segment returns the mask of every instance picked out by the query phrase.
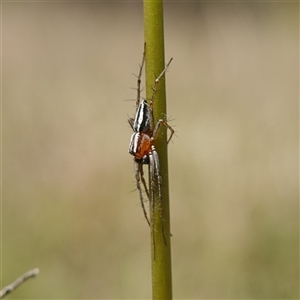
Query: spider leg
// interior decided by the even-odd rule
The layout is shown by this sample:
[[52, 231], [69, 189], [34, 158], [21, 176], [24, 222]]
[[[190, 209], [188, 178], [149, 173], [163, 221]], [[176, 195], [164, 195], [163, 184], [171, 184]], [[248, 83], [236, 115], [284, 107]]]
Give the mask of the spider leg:
[[133, 131], [134, 131], [134, 118], [129, 118], [128, 121], [129, 124]]
[[146, 188], [146, 184], [145, 180], [143, 176], [143, 171], [142, 164], [136, 163], [135, 161], [135, 173], [137, 188], [139, 192], [140, 200], [141, 205], [143, 210], [144, 216], [149, 226], [150, 226], [150, 223], [145, 206], [141, 187], [140, 182], [141, 180], [146, 190], [147, 195], [149, 195], [148, 189]]
[[139, 164], [140, 166], [139, 165], [140, 171], [140, 177], [144, 187], [145, 191], [147, 195], [148, 199], [150, 199], [150, 197], [146, 182], [144, 176], [143, 168], [143, 164]]
[[139, 73], [137, 77], [137, 93], [136, 106], [136, 110], [138, 107], [140, 102], [141, 84], [141, 80], [142, 72], [145, 60], [146, 50], [146, 42], [144, 45], [144, 50], [143, 54], [142, 63], [141, 62]]
[[163, 75], [164, 75], [173, 59], [172, 57], [169, 62], [167, 64], [165, 68], [161, 73], [156, 79], [154, 85], [152, 89], [153, 91], [152, 97], [150, 103], [151, 111], [153, 108], [153, 104], [157, 91], [157, 89], [159, 81]]
[[154, 216], [154, 201], [155, 177], [156, 175], [157, 180], [159, 207], [162, 234], [164, 241], [165, 245], [167, 244], [166, 241], [163, 223], [163, 219], [162, 196], [162, 178], [160, 174], [160, 169], [159, 158], [158, 154], [155, 149], [153, 145], [152, 148], [152, 153], [153, 154], [149, 155], [150, 159], [150, 174], [151, 182], [152, 202], [152, 212]]
[[152, 138], [154, 141], [157, 137], [161, 124], [162, 124], [168, 129], [171, 131], [170, 137], [168, 138], [167, 143], [167, 145], [170, 141], [175, 132], [173, 128], [164, 120], [163, 119], [159, 119], [155, 127], [153, 133]]
[[155, 258], [156, 248], [154, 231], [155, 227], [154, 225], [155, 223], [155, 204], [154, 200], [155, 186], [155, 164], [153, 156], [151, 152], [149, 154], [149, 168], [150, 188], [150, 199], [151, 219], [151, 225], [152, 223], [151, 231], [153, 244], [153, 248], [154, 260]]

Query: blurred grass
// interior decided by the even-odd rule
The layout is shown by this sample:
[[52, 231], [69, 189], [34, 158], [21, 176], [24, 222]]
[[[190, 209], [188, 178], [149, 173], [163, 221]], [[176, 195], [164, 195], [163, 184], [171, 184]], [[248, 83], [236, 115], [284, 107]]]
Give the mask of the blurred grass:
[[[122, 101], [134, 98], [136, 81], [132, 73], [137, 73], [143, 46], [142, 3], [15, 3], [2, 3], [2, 183], [2, 280], [4, 286], [29, 269], [40, 267], [39, 276], [18, 289], [9, 299], [149, 298], [151, 293], [150, 274], [149, 231], [143, 218], [137, 193], [132, 191], [135, 187], [132, 160], [127, 151], [131, 131], [125, 119], [134, 112], [134, 102]], [[165, 3], [166, 57], [174, 57], [174, 62], [168, 72], [168, 112], [178, 136], [169, 147], [170, 189], [171, 194], [174, 298], [196, 299], [203, 298], [268, 298], [299, 299], [299, 283], [298, 124], [299, 70], [298, 3]]]

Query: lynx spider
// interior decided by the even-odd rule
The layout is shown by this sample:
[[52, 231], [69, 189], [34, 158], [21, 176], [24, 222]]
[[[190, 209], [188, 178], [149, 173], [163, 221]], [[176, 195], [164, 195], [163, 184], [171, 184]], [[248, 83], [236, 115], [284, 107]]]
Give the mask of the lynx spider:
[[[159, 82], [161, 78], [165, 73], [169, 66], [172, 60], [172, 57], [165, 68], [156, 79], [154, 83], [152, 96], [148, 104], [147, 100], [141, 97], [141, 80], [142, 72], [145, 61], [145, 49], [144, 52], [142, 62], [137, 79], [137, 88], [136, 111], [134, 118], [129, 118], [128, 121], [134, 132], [131, 137], [128, 151], [133, 157], [134, 162], [136, 183], [139, 194], [140, 201], [146, 221], [150, 227], [150, 223], [145, 206], [141, 185], [142, 183], [151, 206], [152, 210], [153, 222], [154, 220], [154, 203], [155, 181], [155, 176], [157, 179], [157, 185], [160, 215], [162, 221], [162, 179], [160, 173], [160, 168], [159, 157], [154, 145], [154, 143], [158, 135], [161, 124], [171, 131], [170, 137], [168, 138], [167, 143], [169, 143], [174, 133], [174, 131], [170, 125], [163, 119], [159, 119], [154, 126], [153, 107]], [[150, 186], [151, 187], [150, 194], [144, 177], [143, 166], [145, 164], [149, 165], [149, 175], [151, 183]], [[164, 241], [166, 245], [163, 224], [161, 224]]]

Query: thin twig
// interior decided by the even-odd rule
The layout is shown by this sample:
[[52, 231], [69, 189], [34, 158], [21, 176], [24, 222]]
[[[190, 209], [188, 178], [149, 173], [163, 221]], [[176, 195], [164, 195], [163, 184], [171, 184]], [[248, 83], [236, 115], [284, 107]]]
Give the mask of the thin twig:
[[27, 272], [17, 279], [14, 282], [7, 286], [3, 288], [0, 292], [0, 299], [2, 299], [7, 295], [13, 291], [20, 285], [26, 281], [27, 279], [35, 277], [39, 272], [39, 271], [38, 267]]

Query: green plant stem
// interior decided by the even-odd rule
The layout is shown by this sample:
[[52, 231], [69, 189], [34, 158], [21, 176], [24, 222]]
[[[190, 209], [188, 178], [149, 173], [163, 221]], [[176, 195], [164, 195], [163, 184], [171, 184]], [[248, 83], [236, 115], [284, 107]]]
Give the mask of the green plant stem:
[[[168, 169], [167, 138], [167, 134], [165, 126], [161, 126], [159, 135], [155, 142], [155, 146], [159, 156], [162, 181], [162, 221], [159, 208], [159, 200], [156, 187], [154, 196], [155, 202], [154, 212], [155, 218], [151, 214], [151, 239], [152, 261], [152, 295], [153, 299], [172, 299], [172, 285], [171, 262], [170, 220], [169, 207]], [[144, 0], [144, 28], [146, 47], [146, 59], [145, 63], [146, 77], [146, 93], [147, 99], [151, 99], [153, 91], [152, 89], [156, 78], [162, 71], [165, 67], [164, 54], [164, 38], [163, 15], [163, 4], [162, 0], [149, 1]], [[158, 87], [158, 92], [155, 99], [154, 106], [154, 125], [160, 119], [166, 119], [166, 104], [165, 81], [165, 75], [160, 80]], [[162, 224], [163, 224], [166, 243], [165, 242], [162, 233]]]

